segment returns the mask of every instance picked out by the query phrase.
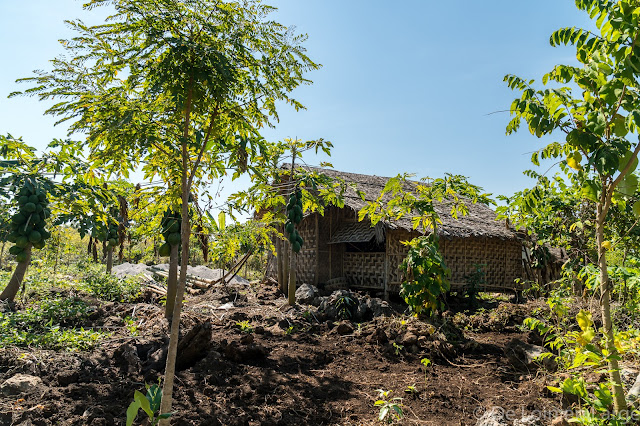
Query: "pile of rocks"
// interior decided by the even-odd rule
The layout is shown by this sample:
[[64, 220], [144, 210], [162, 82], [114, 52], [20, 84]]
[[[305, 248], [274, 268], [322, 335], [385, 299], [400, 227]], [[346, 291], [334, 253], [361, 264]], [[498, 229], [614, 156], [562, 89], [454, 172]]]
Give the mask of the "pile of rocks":
[[299, 304], [315, 306], [326, 320], [332, 320], [349, 319], [358, 322], [369, 321], [376, 317], [392, 315], [393, 310], [389, 303], [379, 298], [374, 298], [347, 290], [337, 290], [326, 296], [321, 296], [318, 289], [314, 285], [304, 284], [296, 290], [296, 300]]

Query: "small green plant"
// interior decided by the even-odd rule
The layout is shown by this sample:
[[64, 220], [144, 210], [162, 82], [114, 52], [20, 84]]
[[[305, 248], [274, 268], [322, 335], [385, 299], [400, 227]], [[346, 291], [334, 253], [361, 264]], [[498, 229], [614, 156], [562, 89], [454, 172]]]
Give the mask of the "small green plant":
[[297, 331], [297, 327], [294, 325], [290, 325], [284, 332], [284, 334], [288, 336], [291, 335], [292, 335]]
[[392, 390], [386, 391], [382, 389], [378, 389], [378, 400], [374, 404], [375, 407], [379, 407], [379, 412], [378, 419], [382, 422], [391, 423], [395, 420], [399, 420], [403, 418], [403, 412], [401, 403], [402, 399], [398, 397], [390, 398]]
[[405, 388], [404, 392], [411, 395], [417, 395], [419, 392], [417, 388], [414, 383], [414, 385], [409, 385]]
[[162, 388], [158, 385], [155, 384], [150, 386], [145, 384], [147, 391], [146, 396], [136, 390], [134, 393], [134, 401], [129, 406], [126, 413], [127, 417], [126, 426], [131, 426], [137, 416], [140, 408], [148, 416], [150, 425], [154, 426], [158, 424], [160, 420], [169, 418], [173, 413], [159, 414], [159, 413], [162, 396]]
[[427, 379], [427, 373], [429, 366], [431, 366], [432, 363], [430, 359], [426, 358], [422, 358], [420, 362], [424, 368], [424, 373], [425, 383], [426, 385]]
[[236, 324], [239, 328], [241, 332], [249, 334], [253, 333], [253, 328], [248, 320], [243, 320], [245, 321], [240, 321], [236, 322]]
[[466, 282], [465, 291], [469, 299], [471, 306], [475, 308], [478, 304], [477, 298], [480, 287], [484, 284], [486, 284], [485, 274], [484, 269], [487, 265], [479, 264], [474, 264], [473, 266], [475, 270], [471, 273], [465, 276]]
[[132, 336], [138, 336], [139, 334], [138, 327], [135, 319], [129, 316], [128, 316], [124, 318], [125, 327], [129, 330], [129, 331]]
[[338, 317], [342, 319], [350, 319], [352, 316], [352, 311], [356, 303], [354, 299], [349, 295], [343, 295], [338, 298], [335, 303], [335, 306], [337, 310]]
[[398, 356], [402, 354], [400, 353], [404, 350], [404, 346], [395, 342], [393, 342], [393, 346], [395, 355]]

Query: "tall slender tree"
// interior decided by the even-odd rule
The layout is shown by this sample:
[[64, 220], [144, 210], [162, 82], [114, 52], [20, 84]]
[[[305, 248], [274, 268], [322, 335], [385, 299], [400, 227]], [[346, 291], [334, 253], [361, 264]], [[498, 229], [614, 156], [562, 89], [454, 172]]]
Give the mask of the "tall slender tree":
[[[181, 197], [182, 241], [189, 241], [190, 229], [188, 210], [189, 195], [194, 182], [204, 176], [215, 178], [224, 172], [225, 161], [232, 159], [237, 172], [244, 172], [252, 157], [258, 155], [262, 141], [256, 131], [278, 118], [276, 104], [286, 103], [299, 110], [303, 106], [289, 94], [301, 84], [309, 83], [303, 73], [319, 67], [306, 56], [302, 43], [307, 37], [267, 18], [274, 9], [257, 1], [187, 0], [92, 0], [85, 7], [112, 5], [116, 11], [107, 24], [89, 27], [80, 21], [68, 22], [78, 35], [64, 43], [68, 55], [53, 60], [53, 69], [26, 80], [36, 85], [24, 93], [36, 94], [42, 99], [56, 98], [60, 101], [46, 112], [61, 116], [61, 121], [72, 120], [71, 131], [82, 131], [88, 133], [87, 144], [96, 162], [124, 174], [142, 162], [148, 175], [159, 174], [169, 186], [179, 188]], [[182, 244], [182, 264], [173, 317], [163, 392], [162, 413], [170, 412], [179, 326], [189, 255], [189, 244]]]

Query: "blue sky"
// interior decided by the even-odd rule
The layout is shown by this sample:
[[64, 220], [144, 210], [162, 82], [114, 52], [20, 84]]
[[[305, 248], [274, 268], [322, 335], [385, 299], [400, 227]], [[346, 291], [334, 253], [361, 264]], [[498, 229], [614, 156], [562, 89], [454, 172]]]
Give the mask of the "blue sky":
[[[273, 17], [283, 24], [296, 26], [298, 31], [310, 35], [306, 44], [310, 58], [323, 65], [323, 69], [308, 74], [315, 84], [297, 89], [294, 95], [309, 108], [301, 113], [282, 107], [278, 127], [262, 132], [268, 140], [278, 140], [296, 136], [303, 139], [325, 138], [335, 144], [330, 162], [339, 170], [386, 176], [408, 171], [421, 176], [440, 177], [446, 172], [464, 175], [490, 193], [509, 195], [532, 184], [521, 172], [531, 166], [529, 153], [543, 144], [524, 129], [516, 135], [506, 136], [504, 131], [509, 119], [508, 108], [515, 95], [501, 80], [506, 73], [538, 79], [556, 63], [574, 62], [572, 48], [551, 48], [548, 42], [551, 32], [563, 26], [590, 26], [588, 18], [569, 0], [538, 0], [444, 1], [410, 0], [391, 2], [355, 0], [279, 0], [266, 2], [280, 8]], [[33, 0], [27, 3], [0, 0], [0, 37], [4, 62], [0, 70], [0, 132], [24, 137], [25, 141], [41, 149], [55, 137], [66, 137], [66, 127], [53, 127], [54, 117], [42, 116], [47, 104], [32, 98], [6, 98], [7, 93], [24, 87], [13, 83], [17, 78], [30, 76], [33, 69], [47, 69], [48, 61], [62, 52], [58, 40], [72, 35], [62, 20], [80, 18], [89, 23], [99, 23], [104, 11], [85, 12], [77, 0]], [[307, 157], [309, 164], [317, 164], [320, 160]]]

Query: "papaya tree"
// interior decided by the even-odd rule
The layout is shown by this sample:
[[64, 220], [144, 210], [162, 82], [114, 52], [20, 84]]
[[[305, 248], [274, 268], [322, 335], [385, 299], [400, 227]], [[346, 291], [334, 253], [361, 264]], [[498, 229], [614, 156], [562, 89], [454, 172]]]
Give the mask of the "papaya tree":
[[[627, 409], [618, 363], [619, 354], [615, 344], [610, 302], [611, 298], [611, 285], [607, 270], [607, 251], [611, 249], [611, 242], [605, 239], [605, 231], [612, 205], [623, 205], [638, 186], [638, 181], [633, 172], [637, 164], [637, 158], [640, 147], [635, 135], [640, 124], [640, 104], [638, 80], [640, 73], [640, 28], [639, 23], [640, 5], [634, 0], [611, 1], [577, 0], [575, 5], [594, 19], [598, 32], [593, 32], [577, 28], [563, 28], [550, 35], [551, 46], [574, 45], [579, 66], [557, 65], [541, 78], [544, 88], [534, 88], [535, 81], [508, 75], [504, 78], [511, 89], [521, 92], [520, 97], [514, 100], [510, 108], [513, 118], [507, 127], [507, 135], [517, 131], [523, 119], [532, 134], [538, 137], [546, 135], [562, 136], [561, 141], [552, 143], [532, 155], [532, 163], [539, 164], [540, 159], [551, 158], [560, 159], [562, 163], [576, 172], [575, 184], [582, 196], [594, 204], [595, 232], [601, 294], [599, 299], [603, 324], [604, 346], [609, 369], [616, 413]], [[532, 194], [530, 203], [536, 203], [536, 194]], [[640, 214], [640, 203], [633, 210]]]
[[0, 294], [0, 301], [13, 301], [23, 281], [30, 263], [33, 249], [42, 249], [46, 241], [51, 235], [45, 227], [45, 221], [51, 216], [51, 211], [48, 206], [48, 199], [47, 194], [54, 186], [53, 182], [41, 174], [42, 168], [46, 163], [35, 156], [35, 149], [27, 145], [21, 140], [9, 136], [0, 136], [0, 185], [2, 198], [9, 198], [10, 193], [14, 196], [12, 205], [13, 209], [10, 221], [7, 240], [14, 244], [9, 250], [10, 254], [14, 255], [17, 262], [16, 267], [7, 285]]
[[[277, 104], [288, 104], [297, 109], [304, 107], [289, 93], [301, 84], [310, 83], [303, 75], [319, 66], [308, 58], [302, 45], [306, 38], [267, 17], [274, 9], [257, 1], [227, 2], [212, 0], [197, 0], [186, 2], [170, 0], [94, 0], [87, 3], [87, 9], [108, 4], [115, 10], [107, 24], [88, 26], [79, 21], [68, 23], [78, 36], [63, 42], [67, 54], [52, 61], [53, 69], [26, 80], [36, 85], [25, 93], [59, 101], [46, 112], [62, 117], [61, 121], [72, 120], [70, 130], [86, 132], [88, 148], [95, 162], [125, 174], [142, 162], [149, 172], [161, 175], [169, 187], [178, 187], [181, 197], [182, 241], [189, 241], [190, 229], [187, 200], [198, 176], [217, 178], [227, 166], [244, 173], [252, 157], [258, 156], [261, 142], [256, 131], [278, 119]], [[170, 412], [181, 309], [186, 279], [186, 267], [182, 267], [172, 323], [163, 394], [162, 413]], [[187, 266], [190, 246], [184, 243], [181, 252], [181, 265]], [[160, 173], [170, 167], [173, 173]]]

